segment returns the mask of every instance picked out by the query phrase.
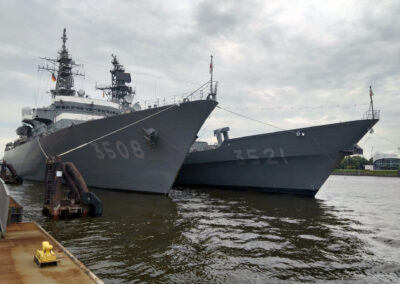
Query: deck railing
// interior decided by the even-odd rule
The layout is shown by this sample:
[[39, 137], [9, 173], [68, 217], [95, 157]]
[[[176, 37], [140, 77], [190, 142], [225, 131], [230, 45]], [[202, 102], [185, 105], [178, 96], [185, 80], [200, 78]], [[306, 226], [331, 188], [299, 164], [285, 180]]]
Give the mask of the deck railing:
[[[206, 83], [190, 93], [179, 95], [171, 96], [160, 98], [149, 100], [145, 100], [139, 101], [141, 108], [144, 109], [162, 106], [174, 104], [179, 104], [184, 102], [200, 100], [211, 99], [215, 99], [215, 97], [208, 95], [211, 93], [210, 86], [210, 82], [206, 82]], [[213, 84], [213, 94], [217, 93], [218, 82], [214, 81]]]
[[363, 116], [363, 119], [379, 119], [380, 114], [380, 110], [373, 110], [369, 109], [371, 110], [366, 111]]

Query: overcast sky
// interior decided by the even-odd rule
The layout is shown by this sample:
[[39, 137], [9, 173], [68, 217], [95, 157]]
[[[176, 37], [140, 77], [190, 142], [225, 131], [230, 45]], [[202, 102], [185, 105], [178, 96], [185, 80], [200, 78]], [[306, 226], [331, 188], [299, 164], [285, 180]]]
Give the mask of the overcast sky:
[[[37, 66], [42, 63], [38, 56], [56, 57], [61, 44], [62, 28], [67, 28], [67, 46], [75, 62], [84, 64], [85, 79], [76, 78], [75, 89], [84, 89], [89, 96], [101, 98], [101, 94], [93, 89], [96, 83], [110, 83], [111, 53], [117, 54], [120, 61], [132, 75], [137, 92], [137, 99], [141, 101], [188, 93], [208, 80], [210, 54], [214, 54], [214, 78], [219, 81], [218, 100], [221, 106], [244, 115], [287, 129], [350, 120], [360, 119], [369, 106], [369, 85], [373, 86], [375, 107], [381, 110], [381, 119], [375, 127], [375, 134], [367, 134], [360, 143], [369, 159], [372, 147], [374, 151], [398, 152], [400, 145], [400, 1], [281, 1], [48, 1], [0, 1], [0, 158], [6, 143], [16, 138], [15, 130], [20, 124], [22, 106], [48, 106], [51, 97], [46, 92], [54, 86], [49, 73], [37, 71]], [[204, 140], [214, 142], [212, 132], [215, 128], [230, 126], [232, 137], [276, 131], [276, 129], [235, 116], [216, 108], [198, 135]]]

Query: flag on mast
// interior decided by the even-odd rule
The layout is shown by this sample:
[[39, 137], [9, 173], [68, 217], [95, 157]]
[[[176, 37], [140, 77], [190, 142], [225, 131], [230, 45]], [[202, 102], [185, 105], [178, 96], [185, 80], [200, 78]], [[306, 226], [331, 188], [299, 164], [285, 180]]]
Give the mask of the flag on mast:
[[370, 97], [374, 96], [374, 94], [371, 87], [370, 88]]
[[53, 82], [56, 82], [57, 79], [56, 78], [54, 74], [55, 73], [52, 73], [52, 77], [51, 78]]
[[212, 74], [213, 70], [213, 64], [212, 57], [213, 57], [211, 54], [210, 68], [210, 74]]

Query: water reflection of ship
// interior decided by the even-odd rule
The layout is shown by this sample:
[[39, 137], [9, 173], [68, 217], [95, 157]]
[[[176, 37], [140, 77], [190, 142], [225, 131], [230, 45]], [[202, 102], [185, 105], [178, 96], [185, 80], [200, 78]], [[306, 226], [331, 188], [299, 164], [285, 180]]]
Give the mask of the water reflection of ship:
[[[224, 260], [233, 259], [236, 269], [240, 269], [241, 275], [231, 276], [233, 282], [247, 276], [251, 279], [260, 273], [266, 274], [279, 280], [305, 281], [309, 279], [327, 279], [327, 273], [332, 280], [338, 277], [351, 278], [356, 270], [363, 271], [368, 264], [363, 262], [362, 256], [365, 244], [358, 238], [358, 230], [352, 225], [357, 225], [355, 221], [340, 216], [340, 209], [327, 205], [325, 201], [301, 196], [277, 195], [266, 195], [256, 191], [223, 190], [214, 188], [190, 189], [182, 189], [178, 195], [173, 191], [172, 196], [179, 196], [176, 200], [177, 204], [182, 204], [179, 214], [190, 230], [185, 232], [186, 243], [193, 244], [198, 251], [201, 244], [201, 254], [203, 259], [211, 258], [207, 262], [209, 266], [224, 266]], [[229, 261], [225, 266], [232, 266]], [[219, 258], [215, 259], [217, 251]], [[225, 275], [219, 275], [224, 279]]]

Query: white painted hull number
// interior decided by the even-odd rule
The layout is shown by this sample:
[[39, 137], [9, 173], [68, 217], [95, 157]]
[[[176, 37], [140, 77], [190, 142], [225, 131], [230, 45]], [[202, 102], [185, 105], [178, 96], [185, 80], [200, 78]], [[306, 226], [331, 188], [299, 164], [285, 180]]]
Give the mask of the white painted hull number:
[[93, 148], [96, 154], [96, 157], [101, 160], [107, 158], [111, 159], [115, 159], [119, 157], [123, 159], [128, 159], [132, 158], [143, 159], [144, 157], [144, 152], [141, 147], [140, 143], [135, 140], [131, 140], [128, 145], [121, 141], [117, 141], [112, 145], [109, 141], [105, 141], [98, 143], [92, 143], [90, 144]]
[[[275, 151], [270, 148], [266, 148], [262, 150], [257, 151], [257, 149], [233, 150], [236, 160], [237, 164], [242, 165], [246, 165], [246, 163], [256, 165], [260, 165], [264, 163], [264, 159], [266, 164], [271, 165], [279, 165], [280, 161], [287, 165], [288, 163], [284, 151], [284, 149], [280, 147], [279, 150], [279, 154], [275, 156]], [[261, 153], [261, 159], [259, 154], [257, 153]]]

